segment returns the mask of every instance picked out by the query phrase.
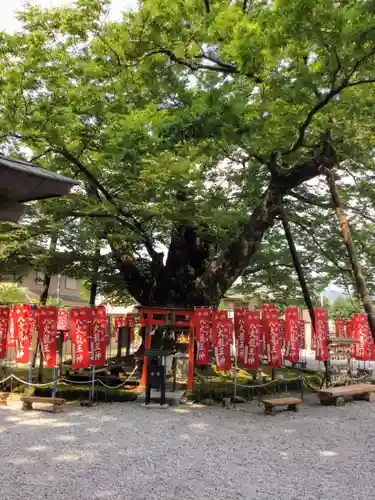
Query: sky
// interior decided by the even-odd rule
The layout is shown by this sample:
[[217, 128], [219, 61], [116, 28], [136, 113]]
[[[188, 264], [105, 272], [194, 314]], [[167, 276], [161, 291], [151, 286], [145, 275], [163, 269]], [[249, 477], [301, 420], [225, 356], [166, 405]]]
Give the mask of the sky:
[[[13, 32], [19, 30], [20, 25], [15, 17], [15, 13], [20, 10], [21, 10], [25, 2], [24, 0], [1, 0], [0, 13], [0, 30], [12, 31]], [[133, 7], [137, 4], [136, 0], [112, 0], [111, 12], [109, 17], [113, 19], [120, 19], [122, 11]], [[72, 4], [73, 0], [30, 0], [31, 4], [39, 5], [43, 7], [48, 8]]]

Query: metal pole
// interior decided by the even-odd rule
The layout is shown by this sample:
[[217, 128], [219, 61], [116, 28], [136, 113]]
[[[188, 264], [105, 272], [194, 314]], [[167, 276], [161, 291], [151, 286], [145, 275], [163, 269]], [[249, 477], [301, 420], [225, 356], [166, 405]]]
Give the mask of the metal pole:
[[234, 408], [236, 408], [237, 388], [236, 389], [237, 377], [237, 341], [235, 337], [234, 327], [232, 333], [232, 339], [234, 350], [234, 355], [233, 376], [233, 381], [234, 387], [233, 400], [233, 404]]
[[53, 378], [55, 381], [52, 392], [52, 397], [56, 397], [57, 388], [56, 385], [56, 381], [57, 371], [55, 366], [53, 369]]

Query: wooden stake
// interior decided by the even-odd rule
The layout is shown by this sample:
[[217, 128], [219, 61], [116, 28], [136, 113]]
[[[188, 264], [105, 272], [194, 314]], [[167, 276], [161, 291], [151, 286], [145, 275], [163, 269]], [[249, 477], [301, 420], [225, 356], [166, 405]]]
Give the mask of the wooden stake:
[[323, 171], [326, 176], [328, 186], [330, 190], [333, 207], [338, 218], [344, 242], [349, 258], [355, 278], [357, 293], [361, 298], [368, 320], [372, 336], [375, 340], [375, 317], [372, 303], [364, 277], [362, 269], [353, 240], [352, 240], [349, 226], [344, 209], [341, 202], [336, 186], [334, 174], [331, 170], [324, 168]]

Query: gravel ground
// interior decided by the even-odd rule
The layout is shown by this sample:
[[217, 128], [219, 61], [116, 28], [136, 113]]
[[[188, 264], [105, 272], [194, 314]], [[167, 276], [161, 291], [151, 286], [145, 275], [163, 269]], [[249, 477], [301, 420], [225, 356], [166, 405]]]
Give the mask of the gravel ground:
[[53, 414], [39, 411], [23, 412], [17, 407], [0, 407], [1, 497], [8, 500], [66, 499], [73, 500], [118, 498], [124, 500], [213, 499], [309, 500], [323, 498], [357, 500], [375, 498], [374, 469], [375, 404], [364, 402], [349, 403], [343, 407], [324, 407], [312, 402], [304, 405], [299, 413], [283, 412], [274, 417], [265, 416], [256, 404], [246, 406], [239, 410], [227, 410], [217, 407], [194, 408], [185, 406], [174, 410], [146, 409], [134, 403], [100, 405], [92, 409], [69, 405], [65, 414]]

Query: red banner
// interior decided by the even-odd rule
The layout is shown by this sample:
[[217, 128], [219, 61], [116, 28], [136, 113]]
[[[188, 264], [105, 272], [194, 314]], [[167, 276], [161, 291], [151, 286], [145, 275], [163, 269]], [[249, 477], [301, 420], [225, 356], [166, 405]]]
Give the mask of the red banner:
[[119, 331], [120, 328], [124, 326], [126, 326], [126, 320], [124, 316], [116, 316], [114, 319], [114, 326], [115, 338], [115, 342], [118, 343]]
[[14, 334], [16, 346], [16, 362], [23, 363], [29, 363], [29, 350], [31, 339], [32, 315], [32, 310], [31, 305], [16, 305], [13, 312], [14, 318]]
[[335, 332], [337, 337], [340, 338], [345, 338], [345, 320], [341, 318], [337, 318], [335, 321]]
[[212, 344], [214, 352], [216, 367], [218, 371], [230, 370], [232, 366], [230, 353], [231, 335], [232, 337], [231, 323], [227, 315], [227, 311], [212, 311]]
[[68, 311], [64, 309], [59, 309], [57, 315], [57, 330], [60, 331], [68, 331], [69, 327], [68, 316]]
[[262, 336], [263, 352], [265, 353], [267, 348], [267, 344], [269, 343], [270, 332], [269, 331], [269, 321], [273, 318], [278, 318], [278, 313], [277, 308], [276, 310], [274, 306], [268, 305], [263, 305], [262, 307], [261, 305], [262, 327]]
[[316, 308], [315, 311], [316, 333], [316, 360], [324, 361], [328, 359], [328, 324], [327, 315], [325, 310], [321, 308]]
[[210, 362], [210, 357], [209, 353], [210, 347], [210, 329], [211, 309], [202, 308], [196, 310], [194, 315], [195, 337], [197, 345], [197, 350], [196, 365], [208, 365]]
[[261, 328], [260, 311], [249, 311], [247, 319], [247, 335], [245, 335], [244, 363], [244, 367], [249, 370], [257, 370], [260, 366], [260, 350], [261, 332]]
[[299, 340], [298, 336], [299, 316], [299, 312], [298, 308], [285, 308], [285, 343], [284, 341], [285, 348], [285, 360], [295, 363], [299, 362], [300, 357], [299, 354]]
[[285, 320], [281, 319], [280, 322], [280, 342], [281, 348], [285, 347], [285, 338], [286, 324]]
[[359, 344], [355, 344], [355, 359], [363, 361], [367, 361], [369, 356], [368, 343], [369, 332], [369, 328], [366, 315], [364, 314], [360, 314], [358, 315], [354, 315], [352, 319], [353, 323], [353, 337], [355, 340], [359, 340]]
[[57, 332], [58, 312], [56, 306], [42, 306], [38, 308], [38, 327], [39, 339], [42, 350], [44, 366], [49, 367], [55, 367], [57, 362], [56, 358], [57, 344]]
[[280, 339], [280, 322], [278, 316], [278, 310], [271, 306], [264, 310], [263, 311], [262, 317], [263, 335], [265, 342], [265, 349], [264, 354], [266, 355], [269, 366], [273, 368], [278, 368], [282, 367], [282, 359]]
[[81, 368], [88, 368], [90, 364], [89, 353], [89, 340], [91, 327], [92, 317], [90, 308], [83, 307], [81, 308], [72, 308], [70, 311], [70, 328], [72, 348], [72, 369], [77, 370]]
[[245, 344], [248, 345], [249, 323], [249, 316], [250, 310], [243, 308], [239, 309], [234, 309], [234, 320], [235, 336], [237, 340], [237, 344], [236, 348], [237, 354], [237, 361], [241, 363], [244, 362], [245, 348]]
[[14, 311], [10, 309], [10, 313], [8, 330], [7, 347], [16, 347], [15, 333], [14, 330]]
[[6, 359], [7, 339], [8, 332], [9, 326], [10, 312], [10, 308], [8, 307], [3, 307], [1, 308], [0, 309], [0, 359], [2, 360]]
[[105, 306], [96, 306], [91, 309], [92, 315], [92, 331], [91, 354], [91, 366], [102, 366], [106, 364], [106, 311]]
[[370, 328], [368, 328], [368, 346], [369, 360], [371, 361], [375, 361], [375, 343], [373, 338], [371, 332]]
[[136, 319], [134, 315], [132, 314], [127, 314], [125, 320], [125, 327], [126, 325], [129, 329], [129, 334], [130, 338], [129, 341], [129, 345], [131, 345], [133, 343], [134, 339], [134, 330], [136, 323]]
[[300, 320], [299, 323], [299, 330], [300, 344], [300, 348], [302, 349], [306, 349], [306, 333], [305, 322], [304, 320]]
[[345, 325], [346, 334], [346, 338], [352, 338], [353, 332], [353, 325], [352, 320], [346, 320]]

